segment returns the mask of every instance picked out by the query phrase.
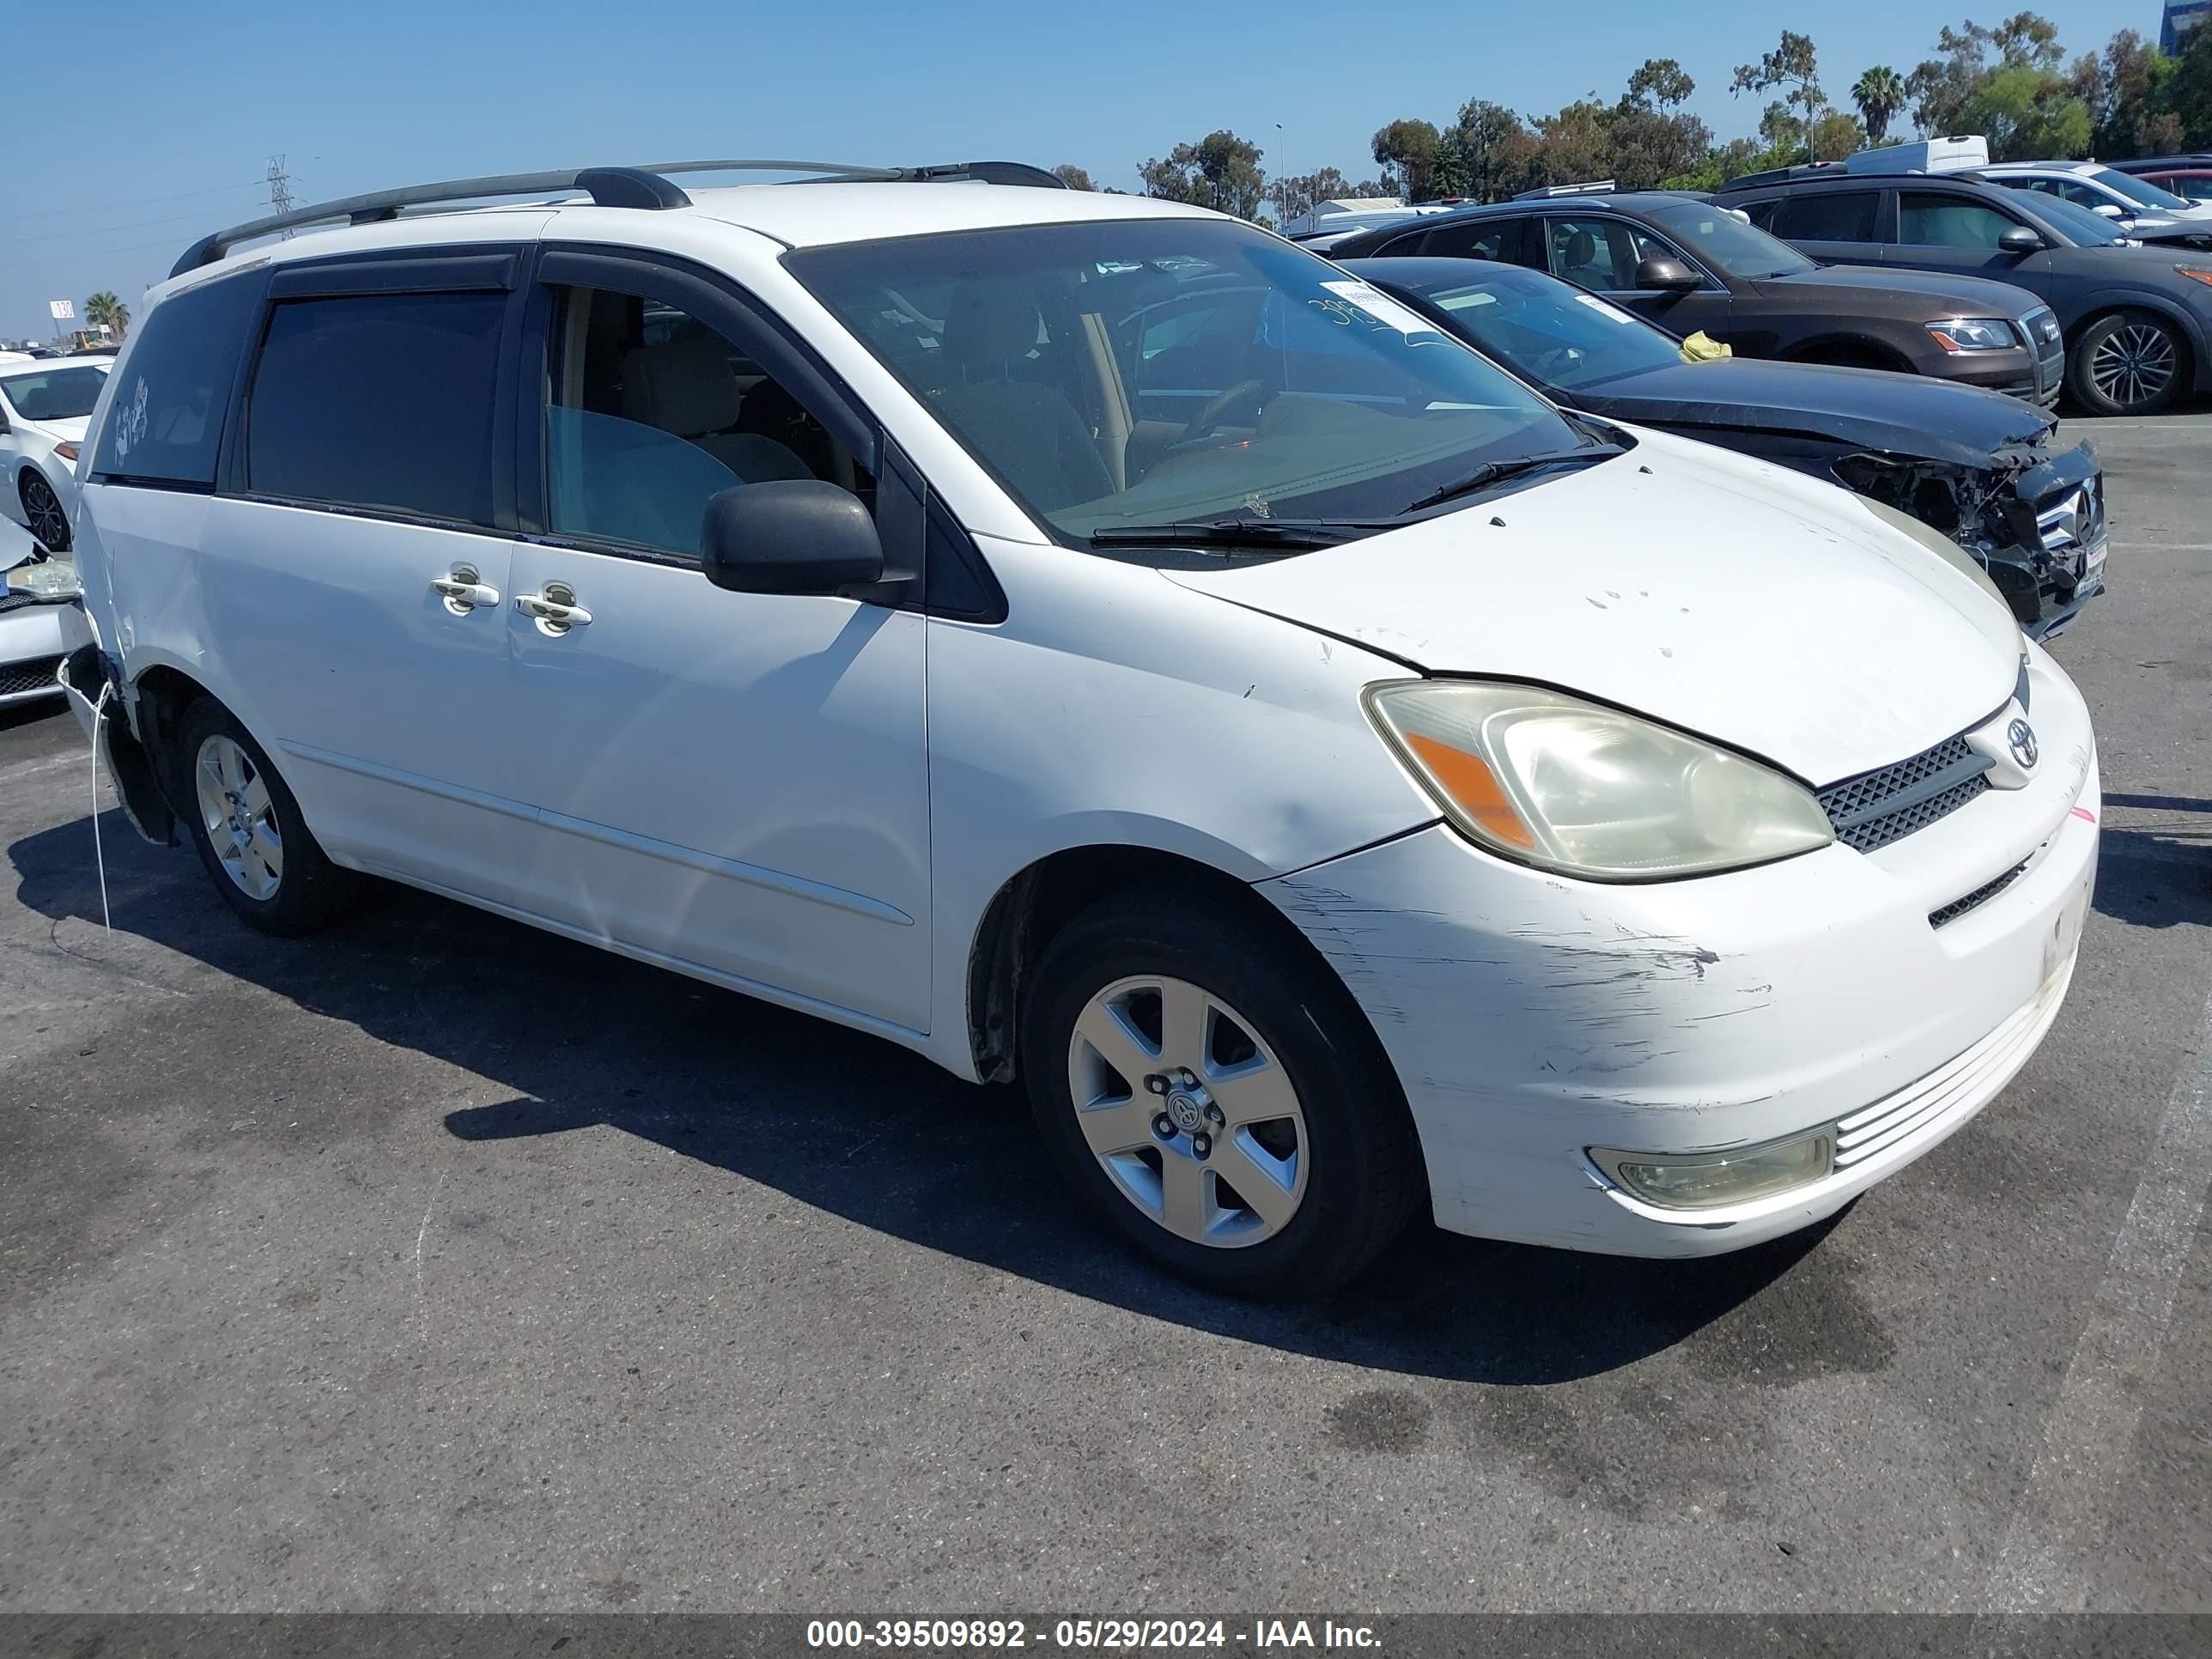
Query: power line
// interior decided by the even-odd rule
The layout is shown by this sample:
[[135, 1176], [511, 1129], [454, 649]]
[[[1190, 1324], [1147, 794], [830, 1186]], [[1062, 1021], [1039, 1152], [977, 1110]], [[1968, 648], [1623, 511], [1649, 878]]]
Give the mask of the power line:
[[7, 240], [11, 244], [75, 237], [92, 237], [161, 225], [185, 222], [205, 222], [210, 216], [208, 210], [162, 217], [129, 222], [102, 227], [40, 233], [27, 236], [10, 236]]
[[0, 270], [13, 270], [50, 265], [67, 261], [85, 261], [156, 248], [170, 248], [180, 250], [178, 239], [171, 239], [117, 248], [86, 251], [82, 252], [57, 252], [37, 258], [0, 264]]
[[261, 189], [266, 183], [266, 178], [156, 197], [118, 201], [82, 204], [67, 207], [19, 211], [10, 209], [7, 213], [12, 221], [162, 204], [246, 189]]

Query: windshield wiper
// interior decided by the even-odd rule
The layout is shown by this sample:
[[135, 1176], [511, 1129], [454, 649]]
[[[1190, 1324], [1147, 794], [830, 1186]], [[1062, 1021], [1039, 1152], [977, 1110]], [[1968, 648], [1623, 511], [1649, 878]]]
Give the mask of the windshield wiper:
[[1481, 489], [1501, 480], [1548, 465], [1600, 461], [1626, 453], [1620, 446], [1613, 444], [1591, 444], [1569, 451], [1535, 453], [1498, 461], [1483, 463], [1466, 476], [1409, 503], [1402, 511], [1406, 514], [1412, 514]]
[[1397, 527], [1390, 522], [1344, 520], [1282, 520], [1229, 519], [1146, 525], [1121, 525], [1100, 527], [1088, 537], [1091, 547], [1246, 547], [1286, 550], [1309, 550], [1334, 545], [1365, 534]]

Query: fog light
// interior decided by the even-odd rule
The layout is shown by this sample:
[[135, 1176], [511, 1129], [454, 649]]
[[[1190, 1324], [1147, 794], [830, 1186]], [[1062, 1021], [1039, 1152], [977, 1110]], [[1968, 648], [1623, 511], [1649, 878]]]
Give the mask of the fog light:
[[1589, 1148], [1589, 1155], [1603, 1171], [1635, 1196], [1656, 1206], [1683, 1209], [1706, 1209], [1747, 1202], [1819, 1180], [1832, 1171], [1833, 1145], [1832, 1134], [1824, 1132], [1722, 1153], [1676, 1155]]

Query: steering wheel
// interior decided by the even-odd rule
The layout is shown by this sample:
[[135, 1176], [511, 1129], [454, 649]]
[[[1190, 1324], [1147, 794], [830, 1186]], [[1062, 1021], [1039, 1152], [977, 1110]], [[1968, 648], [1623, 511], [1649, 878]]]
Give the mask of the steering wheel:
[[1272, 394], [1262, 380], [1249, 379], [1231, 386], [1208, 400], [1169, 444], [1168, 448], [1177, 449], [1210, 433], [1236, 405], [1257, 393], [1261, 396], [1260, 408], [1272, 399]]

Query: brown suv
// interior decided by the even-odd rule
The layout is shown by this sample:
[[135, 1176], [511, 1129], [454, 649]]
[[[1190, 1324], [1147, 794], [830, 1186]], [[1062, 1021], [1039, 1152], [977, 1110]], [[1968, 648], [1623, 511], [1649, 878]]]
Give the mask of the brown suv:
[[1849, 265], [1824, 266], [1698, 195], [1672, 192], [1614, 193], [1556, 190], [1379, 228], [1332, 246], [1331, 258], [1425, 255], [1484, 258], [1531, 266], [1589, 289], [1680, 336], [1699, 331], [1729, 343], [1736, 356], [1911, 371], [2008, 393], [2050, 407], [2058, 398], [2065, 359], [2058, 320], [2035, 295], [1996, 281]]

